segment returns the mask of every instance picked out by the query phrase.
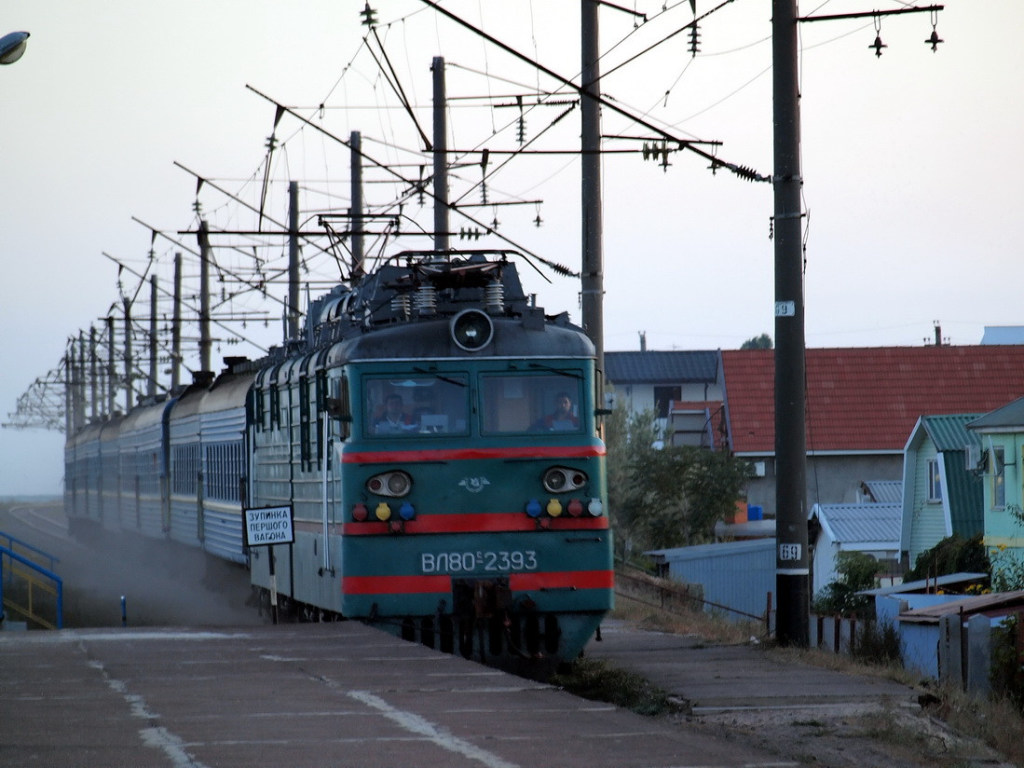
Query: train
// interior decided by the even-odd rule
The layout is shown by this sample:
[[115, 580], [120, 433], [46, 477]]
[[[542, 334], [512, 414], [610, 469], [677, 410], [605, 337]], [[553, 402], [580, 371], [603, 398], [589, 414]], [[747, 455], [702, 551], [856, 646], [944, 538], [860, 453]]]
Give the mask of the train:
[[[514, 254], [506, 251], [406, 252], [310, 302], [302, 332], [257, 360], [227, 357], [221, 373], [198, 372], [182, 391], [142, 400], [128, 412], [93, 421], [68, 437], [65, 450], [65, 506], [72, 533], [116, 532], [178, 542], [245, 567], [261, 604], [279, 616], [305, 621], [358, 619], [443, 651], [500, 665], [532, 660], [567, 661], [576, 658], [614, 604], [614, 568], [594, 345], [565, 312], [550, 315], [523, 291]], [[275, 528], [274, 520], [289, 533], [287, 542], [264, 544], [251, 530]]]

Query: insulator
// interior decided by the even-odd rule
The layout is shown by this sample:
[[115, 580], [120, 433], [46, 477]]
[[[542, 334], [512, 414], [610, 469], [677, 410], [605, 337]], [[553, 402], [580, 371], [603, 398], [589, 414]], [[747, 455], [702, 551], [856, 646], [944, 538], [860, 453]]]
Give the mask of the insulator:
[[422, 284], [417, 290], [415, 295], [414, 304], [417, 314], [421, 316], [426, 316], [436, 314], [437, 306], [437, 297], [435, 287], [431, 284]]
[[504, 309], [504, 288], [503, 283], [499, 280], [493, 280], [487, 284], [485, 291], [485, 307], [489, 314], [500, 314]]
[[368, 1], [360, 13], [363, 18], [361, 24], [371, 28], [377, 25], [376, 10], [370, 7]]
[[390, 305], [393, 313], [403, 319], [408, 319], [410, 315], [410, 298], [408, 294], [400, 294], [392, 297]]

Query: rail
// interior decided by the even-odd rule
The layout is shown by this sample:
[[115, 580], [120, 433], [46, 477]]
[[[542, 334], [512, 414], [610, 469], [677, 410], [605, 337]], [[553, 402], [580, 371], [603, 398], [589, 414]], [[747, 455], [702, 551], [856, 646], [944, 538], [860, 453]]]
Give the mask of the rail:
[[[10, 535], [0, 532], [0, 541], [7, 541], [6, 545], [0, 544], [0, 627], [4, 621], [6, 608], [45, 628], [52, 629], [63, 629], [63, 579], [52, 570], [58, 558]], [[15, 545], [49, 563], [49, 569], [14, 550]], [[53, 621], [44, 616], [42, 611], [52, 607]]]
[[38, 556], [40, 560], [44, 560], [48, 561], [48, 570], [53, 571], [59, 559], [52, 555], [27, 542], [17, 538], [0, 530], [0, 542], [6, 541], [6, 547], [11, 550], [15, 550], [15, 545], [22, 550]]

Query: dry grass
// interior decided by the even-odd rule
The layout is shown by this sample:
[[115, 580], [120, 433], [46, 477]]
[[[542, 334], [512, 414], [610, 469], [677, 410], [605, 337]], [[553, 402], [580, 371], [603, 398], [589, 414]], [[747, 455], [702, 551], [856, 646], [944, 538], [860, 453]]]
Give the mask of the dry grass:
[[716, 615], [697, 610], [684, 613], [671, 613], [617, 593], [615, 608], [612, 612], [611, 616], [642, 629], [700, 637], [706, 644], [715, 645], [736, 644], [749, 642], [752, 636], [764, 640], [764, 626], [755, 622], [732, 622]]

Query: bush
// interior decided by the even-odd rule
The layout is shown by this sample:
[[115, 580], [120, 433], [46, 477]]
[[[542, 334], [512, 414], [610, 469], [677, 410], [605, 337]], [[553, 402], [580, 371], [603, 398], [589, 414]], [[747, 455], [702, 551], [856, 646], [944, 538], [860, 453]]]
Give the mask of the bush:
[[854, 615], [865, 617], [869, 615], [872, 604], [871, 597], [856, 594], [861, 591], [871, 589], [876, 586], [876, 576], [883, 566], [871, 556], [860, 552], [840, 552], [837, 557], [837, 579], [824, 587], [815, 598], [813, 608], [816, 613], [826, 615]]
[[993, 653], [990, 676], [993, 694], [1009, 701], [1018, 712], [1024, 715], [1024, 661], [1018, 652], [1016, 644], [1017, 628], [1021, 619], [1020, 614], [1009, 618], [993, 629]]
[[866, 622], [862, 624], [852, 651], [853, 657], [863, 662], [882, 666], [893, 665], [902, 665], [902, 645], [899, 632], [892, 622], [887, 621], [882, 623], [872, 622]]
[[982, 542], [980, 534], [970, 539], [965, 539], [959, 535], [953, 535], [942, 540], [933, 547], [919, 555], [913, 568], [904, 574], [904, 581], [912, 581], [963, 572], [990, 573], [990, 567], [988, 555]]

